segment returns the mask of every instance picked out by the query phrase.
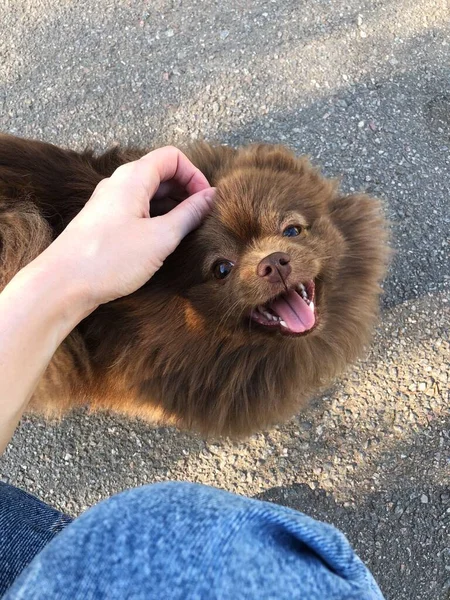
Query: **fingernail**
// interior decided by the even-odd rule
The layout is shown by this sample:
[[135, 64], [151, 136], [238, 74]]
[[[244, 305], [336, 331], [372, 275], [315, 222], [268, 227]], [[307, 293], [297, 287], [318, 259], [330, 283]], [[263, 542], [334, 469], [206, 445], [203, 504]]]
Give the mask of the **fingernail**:
[[216, 188], [209, 188], [205, 193], [204, 198], [209, 202], [214, 200], [216, 193]]

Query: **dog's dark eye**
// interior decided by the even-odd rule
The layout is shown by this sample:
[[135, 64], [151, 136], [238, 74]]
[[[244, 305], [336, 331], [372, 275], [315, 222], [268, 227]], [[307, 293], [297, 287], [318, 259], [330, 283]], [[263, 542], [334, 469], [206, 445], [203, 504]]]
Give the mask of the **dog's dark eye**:
[[234, 265], [232, 262], [226, 260], [222, 261], [216, 262], [213, 268], [213, 272], [215, 277], [218, 279], [224, 279], [228, 276], [232, 269]]
[[290, 226], [286, 228], [283, 232], [283, 236], [286, 237], [293, 237], [297, 236], [301, 234], [303, 229], [302, 226], [297, 225], [295, 226]]

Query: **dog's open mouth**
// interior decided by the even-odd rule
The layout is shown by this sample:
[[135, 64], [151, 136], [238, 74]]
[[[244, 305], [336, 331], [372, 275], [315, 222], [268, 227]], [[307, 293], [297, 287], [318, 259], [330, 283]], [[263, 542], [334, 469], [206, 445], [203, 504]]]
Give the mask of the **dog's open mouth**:
[[251, 311], [250, 318], [255, 322], [267, 328], [271, 328], [287, 335], [301, 335], [309, 333], [315, 327], [317, 319], [315, 301], [315, 284], [313, 280], [306, 281], [308, 282], [301, 283], [285, 292], [263, 305], [260, 305]]

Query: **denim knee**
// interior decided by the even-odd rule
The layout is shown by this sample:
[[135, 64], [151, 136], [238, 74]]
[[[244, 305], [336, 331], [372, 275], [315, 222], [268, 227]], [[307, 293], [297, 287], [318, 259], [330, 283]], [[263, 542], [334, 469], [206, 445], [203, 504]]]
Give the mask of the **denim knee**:
[[250, 499], [201, 485], [186, 483], [161, 483], [126, 491], [98, 504], [73, 522], [40, 553], [13, 586], [9, 598], [82, 599], [196, 599], [284, 599], [301, 598], [305, 600], [342, 599], [374, 600], [383, 598], [370, 573], [355, 554], [343, 534], [331, 526], [314, 520], [296, 511], [273, 504]]

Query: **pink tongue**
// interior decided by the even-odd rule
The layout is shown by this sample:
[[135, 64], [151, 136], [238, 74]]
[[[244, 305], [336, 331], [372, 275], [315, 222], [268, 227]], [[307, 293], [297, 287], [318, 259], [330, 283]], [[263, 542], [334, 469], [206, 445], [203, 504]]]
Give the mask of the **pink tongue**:
[[284, 294], [271, 303], [270, 307], [286, 324], [289, 330], [296, 333], [301, 333], [312, 328], [315, 323], [314, 309], [308, 305], [296, 291], [290, 290], [288, 293]]

